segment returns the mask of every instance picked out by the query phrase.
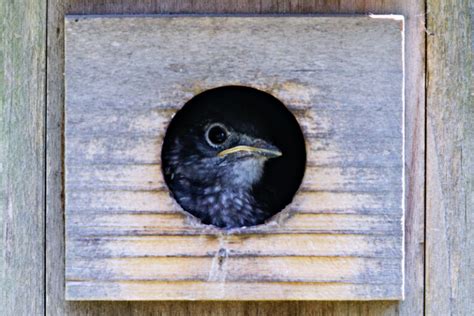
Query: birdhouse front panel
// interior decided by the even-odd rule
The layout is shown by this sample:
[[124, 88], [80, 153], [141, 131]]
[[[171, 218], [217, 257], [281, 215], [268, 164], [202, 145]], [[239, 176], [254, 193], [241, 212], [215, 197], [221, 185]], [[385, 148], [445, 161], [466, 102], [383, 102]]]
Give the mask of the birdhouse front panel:
[[66, 18], [65, 198], [66, 240], [66, 299], [73, 300], [393, 300], [403, 298], [404, 234], [404, 99], [403, 18], [399, 16], [134, 16], [71, 16]]

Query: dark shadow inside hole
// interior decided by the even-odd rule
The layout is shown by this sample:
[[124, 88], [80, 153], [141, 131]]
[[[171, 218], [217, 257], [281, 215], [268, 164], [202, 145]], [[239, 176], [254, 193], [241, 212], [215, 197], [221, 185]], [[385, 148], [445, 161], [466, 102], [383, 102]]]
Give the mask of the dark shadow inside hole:
[[164, 140], [162, 151], [162, 168], [165, 180], [173, 196], [183, 209], [200, 219], [205, 224], [210, 224], [224, 228], [251, 226], [261, 224], [280, 211], [291, 202], [302, 181], [306, 162], [306, 154], [304, 138], [300, 127], [296, 119], [283, 103], [268, 93], [253, 88], [241, 86], [225, 86], [208, 90], [197, 95], [190, 100], [178, 111], [169, 124]]

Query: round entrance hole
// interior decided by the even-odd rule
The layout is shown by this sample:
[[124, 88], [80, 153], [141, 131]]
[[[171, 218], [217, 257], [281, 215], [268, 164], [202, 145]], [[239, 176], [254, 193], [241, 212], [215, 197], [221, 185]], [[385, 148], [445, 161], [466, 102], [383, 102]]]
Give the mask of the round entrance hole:
[[267, 93], [253, 88], [241, 86], [224, 86], [205, 91], [193, 97], [178, 111], [171, 121], [166, 132], [162, 149], [162, 168], [165, 180], [173, 196], [184, 210], [199, 218], [203, 223], [225, 228], [247, 227], [261, 224], [280, 211], [291, 202], [302, 181], [306, 162], [306, 152], [303, 134], [297, 120], [281, 101]]

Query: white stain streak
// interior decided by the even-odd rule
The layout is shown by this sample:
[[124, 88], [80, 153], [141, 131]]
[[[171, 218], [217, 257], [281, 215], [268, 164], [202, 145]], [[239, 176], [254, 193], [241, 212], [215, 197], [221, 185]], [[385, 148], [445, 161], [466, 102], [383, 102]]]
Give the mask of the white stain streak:
[[[227, 248], [226, 236], [222, 234], [218, 234], [219, 243], [219, 247], [216, 252], [213, 258], [208, 276], [208, 282], [218, 282], [224, 285], [226, 281], [227, 274], [227, 270], [228, 254], [229, 250]], [[223, 289], [224, 291], [224, 286]]]
[[370, 19], [371, 18], [378, 19], [391, 19], [399, 21], [404, 21], [404, 17], [403, 15], [391, 14], [369, 14]]

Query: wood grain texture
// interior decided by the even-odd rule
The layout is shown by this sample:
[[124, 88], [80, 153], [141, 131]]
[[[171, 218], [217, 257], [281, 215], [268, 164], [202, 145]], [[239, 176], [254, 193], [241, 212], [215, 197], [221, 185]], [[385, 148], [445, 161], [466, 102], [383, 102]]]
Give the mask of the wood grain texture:
[[44, 162], [45, 80], [45, 54], [46, 18], [44, 2], [34, 1], [13, 2], [9, 1], [1, 1], [0, 7], [0, 163], [0, 315], [31, 315], [44, 313], [44, 214], [45, 166]]
[[[48, 15], [48, 69], [48, 175], [48, 184], [47, 277], [47, 313], [53, 315], [98, 315], [135, 315], [152, 314], [175, 315], [187, 314], [206, 315], [256, 315], [260, 314], [283, 315], [313, 314], [320, 315], [421, 315], [423, 311], [424, 199], [424, 64], [425, 9], [423, 1], [389, 1], [367, 0], [338, 2], [334, 1], [232, 1], [219, 5], [217, 1], [156, 1], [152, 0], [134, 1], [92, 1], [74, 0], [65, 2], [60, 0], [50, 0]], [[221, 302], [137, 302], [133, 303], [121, 302], [65, 302], [64, 297], [64, 275], [56, 271], [64, 271], [64, 260], [57, 260], [63, 257], [64, 242], [63, 238], [64, 226], [62, 211], [62, 161], [56, 157], [62, 156], [62, 147], [61, 138], [64, 88], [62, 79], [64, 54], [63, 47], [63, 14], [171, 13], [221, 13], [225, 10], [240, 13], [397, 13], [406, 15], [407, 28], [406, 39], [407, 43], [406, 56], [407, 69], [406, 84], [407, 105], [406, 120], [407, 197], [405, 249], [406, 253], [406, 299], [402, 302]]]
[[[63, 315], [72, 313], [72, 306], [68, 311], [63, 303], [64, 281], [64, 273], [58, 271], [64, 268], [65, 250], [64, 246], [63, 177], [63, 134], [64, 122], [63, 118], [64, 94], [64, 55], [63, 40], [64, 36], [63, 21], [65, 3], [60, 0], [48, 0], [47, 15], [47, 23], [48, 35], [46, 40], [47, 48], [47, 96], [46, 103], [47, 109], [46, 126], [46, 137], [47, 141], [46, 148], [46, 232], [45, 240], [46, 246], [45, 304], [45, 315]], [[85, 309], [83, 313], [88, 313]]]
[[428, 29], [430, 33], [427, 50], [428, 65], [427, 70], [427, 160], [426, 259], [426, 313], [430, 315], [470, 315], [474, 310], [474, 279], [473, 275], [474, 245], [473, 234], [474, 220], [472, 215], [474, 194], [472, 188], [474, 170], [472, 158], [474, 154], [472, 135], [474, 118], [473, 113], [473, 101], [470, 94], [472, 70], [471, 33], [469, 10], [469, 1], [438, 1], [430, 0], [428, 4]]
[[102, 299], [107, 300], [112, 294], [119, 299], [132, 301], [141, 300], [154, 300], [159, 299], [174, 300], [178, 297], [182, 297], [182, 300], [208, 300], [212, 298], [216, 300], [235, 300], [240, 301], [244, 300], [251, 301], [255, 300], [264, 301], [271, 297], [277, 300], [310, 300], [316, 297], [331, 297], [333, 301], [343, 300], [347, 297], [356, 293], [360, 300], [372, 300], [378, 296], [383, 297], [388, 292], [396, 292], [398, 285], [381, 286], [375, 285], [369, 288], [365, 285], [337, 283], [332, 282], [314, 283], [302, 282], [304, 283], [272, 282], [267, 284], [257, 283], [247, 283], [231, 282], [224, 288], [217, 282], [181, 281], [175, 282], [147, 281], [147, 286], [143, 287], [143, 281], [136, 281], [132, 281], [104, 282], [100, 281], [83, 283], [74, 281], [70, 283], [71, 290], [75, 292], [79, 299], [87, 300], [90, 296], [89, 290], [94, 289], [98, 296], [98, 300]]
[[[403, 184], [404, 178], [403, 23], [401, 19], [358, 17], [184, 17], [163, 15], [151, 17], [67, 17], [66, 23], [65, 195], [66, 199], [66, 291], [68, 299], [138, 299], [136, 287], [142, 282], [140, 293], [153, 292], [147, 299], [298, 299], [299, 286], [312, 289], [300, 299], [395, 299], [403, 297]], [[192, 96], [207, 89], [230, 84], [258, 87], [276, 96], [293, 111], [301, 126], [307, 143], [307, 168], [299, 192], [286, 210], [263, 225], [229, 232], [200, 224], [194, 217], [186, 216], [170, 196], [159, 167], [163, 134], [173, 113]], [[201, 235], [232, 235], [234, 252], [223, 239], [214, 245], [213, 256], [198, 257], [183, 250], [178, 257], [169, 254], [131, 258], [126, 248], [115, 258], [97, 258], [97, 250], [90, 254], [83, 243], [74, 243], [77, 237], [95, 237], [98, 252], [102, 251], [101, 237], [165, 235], [183, 236], [203, 242]], [[245, 244], [252, 246], [253, 240], [241, 235], [250, 232], [271, 243], [273, 234], [367, 234], [370, 244], [378, 237], [396, 236], [386, 240], [389, 251], [384, 258], [372, 258], [372, 250], [360, 248], [357, 257], [337, 250], [333, 255], [317, 256], [318, 244], [298, 244], [290, 250], [285, 243], [264, 255], [256, 252], [235, 256]], [[220, 291], [187, 292], [191, 289], [183, 281], [207, 282]], [[109, 282], [118, 289], [107, 296], [106, 287], [93, 287], [94, 282]], [[283, 282], [288, 290], [278, 293], [264, 286], [274, 287], [273, 282]], [[153, 290], [151, 280], [170, 284], [158, 293]], [[345, 205], [321, 204], [321, 197], [339, 202], [346, 195]], [[320, 282], [324, 288], [337, 285], [339, 294], [333, 298], [334, 291], [320, 289]], [[134, 290], [122, 285], [122, 281], [135, 283]], [[333, 239], [335, 249], [347, 246], [337, 243], [344, 240]], [[242, 296], [257, 286], [260, 293]], [[76, 185], [93, 177], [87, 185]], [[96, 176], [105, 178], [102, 185]]]

